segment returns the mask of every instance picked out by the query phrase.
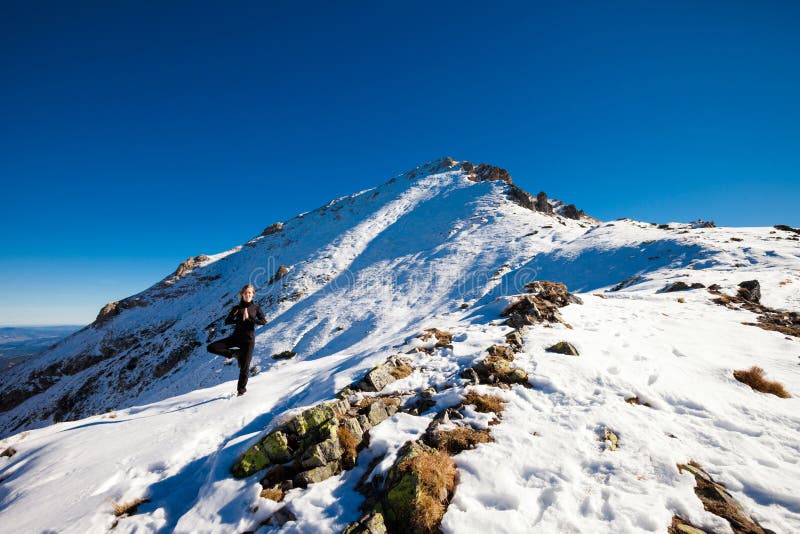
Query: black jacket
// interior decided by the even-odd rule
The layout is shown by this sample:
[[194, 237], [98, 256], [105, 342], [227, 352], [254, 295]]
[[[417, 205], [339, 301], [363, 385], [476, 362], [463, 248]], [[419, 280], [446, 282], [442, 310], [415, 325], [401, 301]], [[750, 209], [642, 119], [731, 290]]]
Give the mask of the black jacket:
[[[247, 303], [241, 300], [229, 313], [225, 320], [225, 324], [235, 324], [234, 335], [247, 335], [254, 338], [255, 324], [265, 325], [267, 321], [259, 305], [254, 302]], [[243, 320], [242, 318], [245, 307], [248, 311], [248, 320]]]

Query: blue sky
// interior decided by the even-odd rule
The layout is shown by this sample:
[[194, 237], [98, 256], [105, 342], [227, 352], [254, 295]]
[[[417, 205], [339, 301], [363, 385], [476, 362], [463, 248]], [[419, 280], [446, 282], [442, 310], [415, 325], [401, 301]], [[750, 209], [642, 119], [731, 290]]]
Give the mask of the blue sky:
[[404, 2], [35, 2], [4, 2], [0, 7], [0, 177], [4, 200], [0, 216], [0, 324], [88, 324], [103, 304], [136, 293], [168, 274], [186, 257], [225, 250], [258, 234], [268, 224], [320, 206], [331, 199], [379, 184], [396, 174], [442, 155], [506, 167], [521, 187], [568, 201], [602, 219], [629, 217], [658, 222], [705, 219], [732, 226], [800, 224], [800, 31], [800, 2], [572, 2], [568, 3]]

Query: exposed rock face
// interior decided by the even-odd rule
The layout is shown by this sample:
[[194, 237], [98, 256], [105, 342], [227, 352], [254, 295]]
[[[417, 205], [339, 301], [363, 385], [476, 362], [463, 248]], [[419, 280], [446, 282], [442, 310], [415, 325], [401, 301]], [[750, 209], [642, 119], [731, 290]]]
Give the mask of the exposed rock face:
[[[722, 484], [716, 482], [697, 462], [690, 462], [686, 464], [678, 464], [678, 472], [687, 471], [695, 477], [696, 484], [695, 493], [703, 504], [705, 510], [727, 520], [734, 533], [761, 534], [768, 534], [772, 532], [763, 528], [755, 519], [751, 518], [738, 501], [730, 495]], [[682, 529], [678, 527], [674, 532], [693, 532], [690, 530]], [[677, 518], [679, 523], [688, 524], [681, 519]], [[673, 521], [673, 526], [677, 522]]]
[[536, 200], [536, 204], [535, 206], [537, 211], [549, 214], [553, 214], [553, 209], [548, 200], [546, 193], [541, 190], [537, 195]]
[[525, 288], [530, 294], [520, 295], [509, 305], [503, 311], [501, 315], [509, 317], [505, 323], [514, 328], [518, 328], [544, 322], [563, 322], [563, 318], [557, 309], [571, 303], [582, 304], [580, 298], [569, 293], [564, 284], [545, 281], [536, 281], [526, 285]]
[[758, 303], [760, 302], [761, 294], [759, 281], [755, 280], [749, 281], [740, 282], [738, 292], [739, 296], [751, 302]]
[[580, 220], [581, 217], [586, 215], [583, 210], [578, 210], [574, 204], [568, 204], [562, 209], [561, 214], [565, 217], [576, 220]]
[[265, 228], [260, 235], [265, 236], [271, 235], [280, 232], [283, 228], [283, 223], [277, 222]]
[[280, 265], [271, 278], [269, 279], [268, 284], [270, 285], [283, 278], [290, 272], [289, 268], [284, 265]]
[[179, 265], [174, 274], [175, 278], [180, 278], [197, 266], [200, 263], [207, 261], [210, 258], [206, 255], [202, 254], [197, 256], [189, 258]]
[[502, 181], [509, 184], [512, 183], [511, 177], [507, 170], [502, 168], [482, 163], [476, 166], [469, 162], [461, 162], [462, 169], [467, 173], [467, 178], [475, 182], [490, 181]]
[[116, 301], [106, 304], [100, 311], [92, 326], [99, 326], [101, 325], [110, 319], [120, 314], [123, 310], [138, 307], [142, 307], [150, 304], [147, 300], [141, 297], [130, 297], [120, 301]]

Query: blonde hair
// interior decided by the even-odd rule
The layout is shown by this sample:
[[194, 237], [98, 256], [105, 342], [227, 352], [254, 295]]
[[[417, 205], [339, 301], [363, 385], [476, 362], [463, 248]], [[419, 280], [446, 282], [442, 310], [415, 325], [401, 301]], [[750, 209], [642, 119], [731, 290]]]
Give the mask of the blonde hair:
[[253, 285], [251, 284], [246, 284], [246, 285], [242, 287], [242, 288], [239, 292], [239, 296], [241, 299], [244, 293], [248, 288], [252, 289], [254, 294], [255, 294], [255, 289]]

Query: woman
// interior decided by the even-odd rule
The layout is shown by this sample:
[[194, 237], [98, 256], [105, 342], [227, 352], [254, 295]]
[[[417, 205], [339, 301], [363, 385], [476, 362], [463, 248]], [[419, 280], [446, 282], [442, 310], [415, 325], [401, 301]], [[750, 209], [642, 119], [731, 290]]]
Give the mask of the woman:
[[[248, 283], [239, 292], [240, 300], [229, 313], [225, 320], [225, 324], [236, 324], [232, 335], [209, 344], [206, 348], [209, 352], [229, 358], [236, 357], [239, 367], [239, 377], [237, 385], [238, 397], [246, 393], [246, 385], [248, 380], [250, 363], [255, 340], [254, 328], [256, 323], [266, 325], [266, 319], [259, 305], [253, 302], [255, 291], [254, 287]], [[238, 351], [232, 348], [238, 346]]]

